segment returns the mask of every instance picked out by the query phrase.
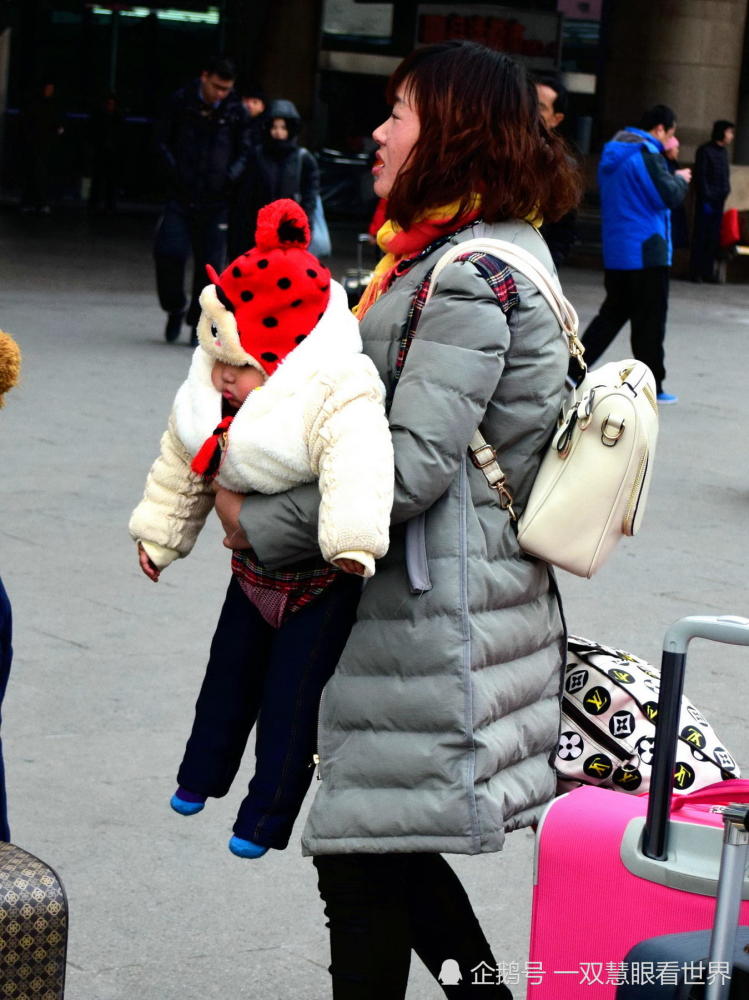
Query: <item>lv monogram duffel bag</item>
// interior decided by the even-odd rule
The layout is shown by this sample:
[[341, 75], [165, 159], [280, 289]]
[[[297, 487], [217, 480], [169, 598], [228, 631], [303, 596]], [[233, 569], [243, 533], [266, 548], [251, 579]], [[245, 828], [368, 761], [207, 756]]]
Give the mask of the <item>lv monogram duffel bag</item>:
[[57, 874], [44, 862], [13, 844], [0, 841], [0, 997], [9, 1000], [62, 1000], [64, 993], [68, 928], [68, 906], [64, 888]]

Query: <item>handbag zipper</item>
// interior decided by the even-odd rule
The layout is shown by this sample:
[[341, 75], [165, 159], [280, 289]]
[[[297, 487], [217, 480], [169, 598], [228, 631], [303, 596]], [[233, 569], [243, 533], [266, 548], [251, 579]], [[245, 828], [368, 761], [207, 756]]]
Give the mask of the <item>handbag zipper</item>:
[[583, 731], [587, 735], [598, 745], [620, 761], [625, 763], [631, 760], [637, 754], [626, 755], [618, 742], [596, 726], [582, 710], [570, 699], [563, 697], [562, 702], [563, 713], [573, 720]]
[[636, 516], [640, 498], [642, 494], [643, 485], [649, 464], [649, 455], [647, 449], [643, 454], [637, 474], [635, 478], [625, 510], [622, 527], [622, 534], [629, 536], [634, 535], [633, 527]]

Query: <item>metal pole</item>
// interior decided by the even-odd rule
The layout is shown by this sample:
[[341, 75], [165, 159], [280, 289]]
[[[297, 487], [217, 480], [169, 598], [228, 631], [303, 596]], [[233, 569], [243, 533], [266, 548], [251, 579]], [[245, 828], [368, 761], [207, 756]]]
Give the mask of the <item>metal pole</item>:
[[724, 813], [725, 828], [717, 897], [715, 918], [710, 943], [708, 973], [705, 1000], [728, 1000], [730, 994], [738, 920], [743, 893], [744, 874], [749, 856], [749, 806], [730, 806]]

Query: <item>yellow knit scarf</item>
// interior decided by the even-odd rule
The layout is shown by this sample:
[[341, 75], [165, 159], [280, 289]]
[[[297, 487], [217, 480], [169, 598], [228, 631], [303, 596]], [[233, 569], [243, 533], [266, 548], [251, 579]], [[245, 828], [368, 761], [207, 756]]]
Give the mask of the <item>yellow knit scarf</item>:
[[401, 259], [416, 255], [441, 235], [447, 235], [480, 215], [482, 199], [479, 194], [473, 193], [467, 209], [456, 221], [455, 216], [461, 203], [457, 201], [430, 209], [421, 214], [409, 231], [404, 230], [392, 220], [387, 220], [378, 231], [376, 239], [378, 245], [384, 252], [374, 271], [372, 279], [364, 292], [360, 301], [353, 311], [359, 320], [385, 291], [390, 283], [394, 271]]

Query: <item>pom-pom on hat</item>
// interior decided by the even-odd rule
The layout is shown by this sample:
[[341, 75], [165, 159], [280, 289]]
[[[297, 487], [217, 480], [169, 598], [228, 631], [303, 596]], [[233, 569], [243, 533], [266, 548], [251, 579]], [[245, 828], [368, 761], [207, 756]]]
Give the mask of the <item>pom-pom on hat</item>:
[[270, 376], [289, 353], [305, 339], [323, 316], [330, 297], [330, 272], [306, 249], [310, 239], [310, 229], [306, 214], [296, 202], [290, 199], [281, 199], [266, 205], [258, 214], [255, 247], [232, 262], [220, 275], [209, 264], [206, 271], [212, 282], [200, 295], [202, 313], [198, 326], [199, 344], [216, 359], [235, 365], [251, 364]]

